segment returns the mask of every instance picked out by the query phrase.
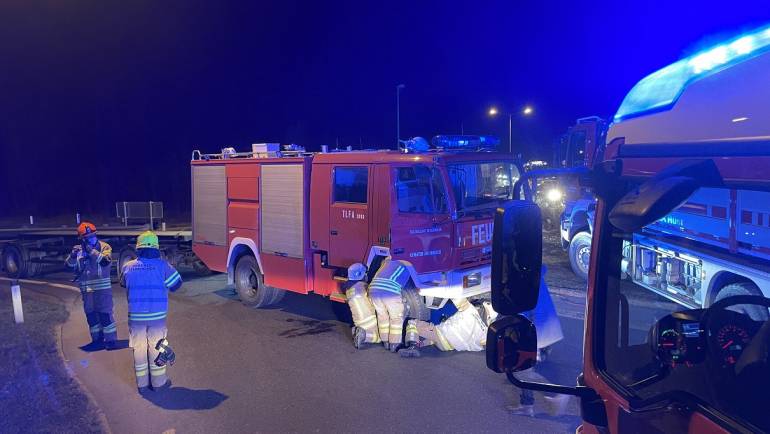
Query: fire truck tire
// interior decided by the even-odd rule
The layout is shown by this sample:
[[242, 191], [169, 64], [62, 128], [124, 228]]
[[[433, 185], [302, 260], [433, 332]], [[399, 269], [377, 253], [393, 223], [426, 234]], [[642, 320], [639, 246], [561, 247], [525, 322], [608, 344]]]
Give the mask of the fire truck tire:
[[351, 310], [348, 303], [344, 303], [336, 301], [330, 300], [332, 311], [336, 319], [341, 322], [352, 326], [354, 323]]
[[24, 278], [28, 276], [28, 263], [21, 248], [14, 244], [9, 244], [2, 250], [2, 266], [9, 278]]
[[575, 275], [581, 278], [582, 280], [587, 281], [591, 247], [591, 234], [584, 231], [576, 234], [571, 241], [569, 247], [569, 255], [570, 265]]
[[239, 258], [235, 268], [234, 277], [235, 287], [243, 304], [256, 308], [268, 306], [280, 300], [283, 296], [284, 291], [270, 287], [264, 284], [263, 276], [254, 257], [249, 255], [244, 255]]
[[123, 266], [130, 261], [137, 258], [136, 252], [134, 248], [129, 246], [125, 246], [120, 252], [118, 258], [118, 272], [119, 278], [121, 277]]
[[425, 321], [429, 321], [431, 316], [431, 312], [425, 304], [423, 297], [419, 295], [417, 288], [410, 282], [402, 290], [402, 295], [405, 305], [405, 318], [417, 319]]
[[[754, 283], [748, 282], [740, 282], [730, 284], [722, 288], [716, 295], [715, 302], [728, 297], [742, 295], [756, 295], [761, 296], [763, 295], [759, 288]], [[728, 308], [731, 310], [736, 310], [748, 315], [753, 319], [757, 321], [765, 321], [769, 319], [768, 309], [757, 305], [738, 305]]]

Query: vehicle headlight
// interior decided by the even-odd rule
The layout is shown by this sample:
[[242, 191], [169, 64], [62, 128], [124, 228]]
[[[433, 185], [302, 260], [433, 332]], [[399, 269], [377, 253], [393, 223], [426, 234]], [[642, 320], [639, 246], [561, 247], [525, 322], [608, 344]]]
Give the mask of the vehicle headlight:
[[561, 200], [563, 196], [563, 193], [558, 189], [554, 188], [550, 190], [549, 190], [546, 195], [547, 200], [551, 202], [557, 202]]
[[463, 277], [463, 288], [468, 288], [480, 285], [481, 283], [481, 274], [480, 272], [476, 272], [471, 274], [470, 274]]

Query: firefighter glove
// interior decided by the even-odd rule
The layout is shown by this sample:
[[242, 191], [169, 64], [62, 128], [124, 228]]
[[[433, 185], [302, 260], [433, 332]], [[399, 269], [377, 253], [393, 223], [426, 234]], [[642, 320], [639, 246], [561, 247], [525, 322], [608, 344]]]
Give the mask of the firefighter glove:
[[165, 338], [161, 338], [158, 342], [155, 347], [155, 348], [159, 353], [154, 362], [156, 366], [162, 367], [167, 364], [171, 366], [175, 363], [175, 354], [173, 350], [170, 346], [168, 340]]

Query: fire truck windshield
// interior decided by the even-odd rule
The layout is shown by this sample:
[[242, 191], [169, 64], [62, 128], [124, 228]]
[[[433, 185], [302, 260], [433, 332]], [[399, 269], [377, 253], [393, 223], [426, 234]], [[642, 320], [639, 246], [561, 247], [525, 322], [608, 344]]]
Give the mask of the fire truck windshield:
[[513, 187], [520, 175], [514, 164], [507, 162], [473, 162], [469, 163], [453, 164], [448, 165], [448, 172], [456, 205], [458, 211], [465, 211], [495, 206], [500, 200], [512, 199]]
[[[598, 261], [606, 266], [600, 267], [594, 299], [601, 300], [594, 330], [602, 330], [595, 339], [594, 354], [599, 369], [611, 379], [618, 391], [642, 407], [657, 401], [676, 400], [707, 407], [735, 418], [735, 422], [766, 430], [770, 429], [770, 418], [763, 399], [770, 386], [770, 365], [768, 359], [768, 343], [770, 339], [770, 276], [770, 221], [770, 192], [727, 188], [701, 188], [668, 215], [632, 234], [618, 231], [602, 239]], [[740, 299], [741, 304], [729, 300], [735, 296], [754, 296]]]

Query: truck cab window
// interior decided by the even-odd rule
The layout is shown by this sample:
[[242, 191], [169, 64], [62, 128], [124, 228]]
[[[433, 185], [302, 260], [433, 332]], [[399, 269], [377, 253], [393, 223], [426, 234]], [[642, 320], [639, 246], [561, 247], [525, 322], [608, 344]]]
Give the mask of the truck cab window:
[[360, 203], [367, 203], [368, 179], [368, 169], [365, 167], [336, 167], [334, 170], [333, 202]]
[[[632, 234], [616, 232], [607, 241], [607, 254], [599, 260], [606, 265], [598, 283], [599, 298], [605, 300], [602, 331], [597, 347], [599, 367], [619, 384], [625, 393], [637, 399], [654, 399], [675, 394], [689, 397], [695, 402], [718, 410], [764, 430], [770, 429], [770, 418], [764, 405], [756, 402], [770, 383], [770, 363], [766, 350], [770, 332], [770, 315], [768, 311], [770, 290], [770, 226], [763, 224], [770, 213], [770, 192], [720, 188], [701, 188], [668, 215]], [[728, 303], [733, 296], [750, 296], [750, 304]]]
[[399, 212], [408, 213], [447, 213], [447, 207], [446, 195], [440, 172], [436, 169], [432, 169], [426, 166], [419, 165], [408, 167], [398, 167], [395, 187]]
[[519, 176], [518, 170], [513, 164], [504, 162], [474, 162], [470, 163], [454, 164], [448, 166], [449, 177], [458, 211], [481, 208], [496, 207], [499, 201], [512, 199], [513, 187]]

